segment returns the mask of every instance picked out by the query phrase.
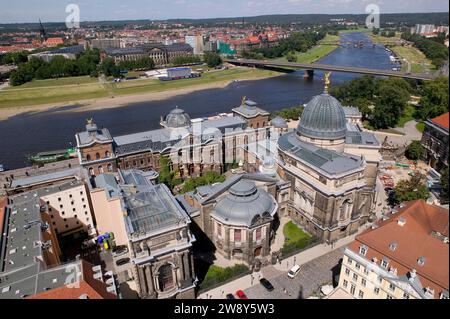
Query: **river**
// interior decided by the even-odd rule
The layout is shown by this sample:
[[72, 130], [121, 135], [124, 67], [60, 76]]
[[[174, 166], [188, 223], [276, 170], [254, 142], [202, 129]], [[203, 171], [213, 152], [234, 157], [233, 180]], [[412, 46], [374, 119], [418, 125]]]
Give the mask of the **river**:
[[[113, 136], [159, 128], [160, 117], [165, 115], [176, 106], [180, 107], [190, 114], [191, 118], [214, 115], [219, 113], [228, 112], [234, 107], [238, 106], [243, 96], [258, 102], [261, 108], [271, 111], [306, 103], [315, 95], [320, 94], [323, 90], [323, 72], [315, 72], [315, 76], [312, 80], [303, 78], [303, 70], [273, 78], [249, 81], [235, 82], [224, 88], [203, 90], [188, 94], [178, 96], [162, 101], [131, 104], [125, 107], [111, 108], [100, 110], [84, 112], [62, 112], [53, 110], [35, 113], [23, 113], [0, 122], [0, 163], [9, 169], [24, 167], [30, 164], [26, 159], [28, 155], [47, 150], [63, 149], [75, 144], [75, 133], [84, 129], [86, 119], [92, 117], [99, 126], [107, 127]], [[340, 47], [327, 56], [318, 61], [319, 63], [390, 70], [392, 66], [389, 59], [389, 55], [382, 45], [366, 45], [362, 48], [358, 48], [351, 45], [345, 45]], [[331, 78], [333, 86], [351, 79], [357, 75], [338, 73], [334, 73]], [[354, 41], [367, 40], [368, 36], [362, 33], [350, 33], [341, 35], [343, 41]], [[70, 110], [78, 106], [70, 106], [63, 109]]]

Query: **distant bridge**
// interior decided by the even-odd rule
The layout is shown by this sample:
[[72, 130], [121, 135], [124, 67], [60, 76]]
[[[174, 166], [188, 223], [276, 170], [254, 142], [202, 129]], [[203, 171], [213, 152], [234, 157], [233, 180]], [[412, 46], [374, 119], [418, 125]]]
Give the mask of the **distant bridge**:
[[327, 71], [350, 73], [380, 76], [395, 77], [427, 81], [435, 79], [432, 74], [414, 74], [388, 70], [381, 70], [355, 67], [339, 66], [314, 63], [304, 63], [288, 62], [269, 60], [233, 59], [225, 59], [224, 61], [233, 65], [269, 67], [285, 67], [306, 70], [309, 76], [313, 75], [314, 70]]

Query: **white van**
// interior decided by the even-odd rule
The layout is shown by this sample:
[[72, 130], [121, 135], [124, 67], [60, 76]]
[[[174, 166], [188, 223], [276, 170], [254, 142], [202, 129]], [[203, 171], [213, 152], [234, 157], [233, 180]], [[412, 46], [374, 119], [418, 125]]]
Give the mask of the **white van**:
[[299, 265], [296, 265], [290, 269], [288, 273], [288, 277], [291, 278], [293, 278], [300, 272], [301, 268]]

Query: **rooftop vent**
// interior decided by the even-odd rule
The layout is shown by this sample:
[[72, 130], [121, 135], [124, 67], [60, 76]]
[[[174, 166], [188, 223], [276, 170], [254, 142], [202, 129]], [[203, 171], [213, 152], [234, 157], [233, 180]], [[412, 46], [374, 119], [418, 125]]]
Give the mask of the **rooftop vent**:
[[80, 295], [79, 299], [89, 299], [89, 298], [87, 294], [84, 294]]
[[423, 266], [424, 266], [425, 262], [425, 257], [421, 256], [422, 257], [419, 257], [417, 261], [418, 265]]
[[397, 242], [392, 242], [389, 246], [389, 247], [391, 251], [395, 251], [397, 247], [398, 243], [397, 245]]
[[398, 220], [398, 225], [400, 226], [404, 226], [406, 223], [406, 219], [404, 217], [400, 217]]

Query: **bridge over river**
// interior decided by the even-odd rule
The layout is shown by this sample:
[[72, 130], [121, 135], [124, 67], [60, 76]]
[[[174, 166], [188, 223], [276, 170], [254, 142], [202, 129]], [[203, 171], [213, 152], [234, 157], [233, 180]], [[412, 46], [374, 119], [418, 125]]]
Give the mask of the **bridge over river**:
[[313, 75], [314, 70], [327, 71], [350, 73], [380, 76], [397, 77], [408, 79], [422, 80], [425, 81], [433, 80], [434, 76], [430, 74], [418, 74], [406, 73], [397, 71], [374, 69], [356, 67], [331, 65], [316, 63], [305, 63], [287, 62], [271, 60], [232, 59], [226, 59], [223, 61], [234, 65], [262, 67], [274, 67], [300, 69], [306, 70], [310, 76]]

